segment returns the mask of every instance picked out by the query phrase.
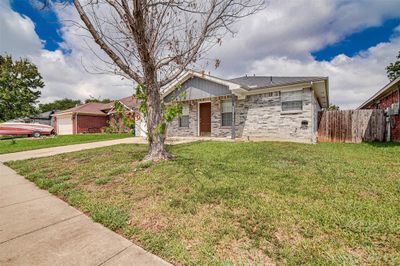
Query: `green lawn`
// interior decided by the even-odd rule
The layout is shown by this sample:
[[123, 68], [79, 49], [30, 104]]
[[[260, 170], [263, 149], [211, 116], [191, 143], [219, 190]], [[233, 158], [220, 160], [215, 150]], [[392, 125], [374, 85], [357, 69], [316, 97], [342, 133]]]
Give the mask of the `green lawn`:
[[317, 265], [351, 265], [360, 264], [383, 265], [400, 265], [400, 144], [338, 144], [324, 143], [316, 145], [264, 142], [257, 143], [200, 142], [167, 147], [175, 157], [172, 161], [151, 164], [138, 162], [145, 154], [146, 147], [142, 145], [120, 145], [43, 158], [7, 163], [41, 188], [46, 189], [85, 212], [95, 220], [169, 261], [181, 265], [266, 265], [272, 263], [292, 265], [312, 264]]
[[84, 134], [80, 135], [71, 135], [53, 136], [45, 137], [38, 139], [31, 138], [27, 139], [22, 139], [16, 138], [14, 141], [10, 139], [6, 140], [0, 140], [0, 154], [16, 152], [30, 150], [53, 147], [84, 143], [100, 141], [124, 138], [134, 136], [131, 134]]

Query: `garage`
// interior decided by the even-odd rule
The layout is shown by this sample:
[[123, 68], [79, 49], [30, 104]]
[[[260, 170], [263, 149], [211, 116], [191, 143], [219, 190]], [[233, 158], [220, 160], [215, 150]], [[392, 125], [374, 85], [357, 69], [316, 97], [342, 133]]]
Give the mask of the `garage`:
[[73, 134], [73, 124], [72, 115], [69, 115], [65, 116], [57, 116], [57, 134], [60, 135], [66, 135]]

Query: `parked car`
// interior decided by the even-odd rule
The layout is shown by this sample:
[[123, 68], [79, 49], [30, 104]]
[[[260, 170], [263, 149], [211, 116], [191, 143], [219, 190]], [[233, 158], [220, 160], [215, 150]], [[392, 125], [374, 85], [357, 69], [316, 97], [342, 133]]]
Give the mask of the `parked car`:
[[11, 122], [0, 123], [0, 135], [26, 135], [31, 136], [37, 138], [43, 135], [50, 135], [54, 133], [54, 128], [51, 126], [41, 124], [37, 123], [27, 123], [11, 121]]

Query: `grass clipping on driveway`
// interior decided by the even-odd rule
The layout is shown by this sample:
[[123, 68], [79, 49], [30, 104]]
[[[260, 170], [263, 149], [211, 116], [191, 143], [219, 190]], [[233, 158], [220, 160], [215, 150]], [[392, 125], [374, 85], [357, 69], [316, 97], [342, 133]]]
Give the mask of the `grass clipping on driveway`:
[[138, 162], [145, 155], [146, 147], [139, 145], [120, 145], [37, 159], [7, 163], [22, 175], [90, 215], [94, 221], [101, 223], [154, 253], [173, 263], [185, 265], [274, 264], [400, 264], [400, 145], [388, 144], [332, 144], [326, 143], [315, 145], [288, 143], [244, 143], [200, 142], [169, 147], [169, 151], [175, 156], [174, 160], [155, 164]]

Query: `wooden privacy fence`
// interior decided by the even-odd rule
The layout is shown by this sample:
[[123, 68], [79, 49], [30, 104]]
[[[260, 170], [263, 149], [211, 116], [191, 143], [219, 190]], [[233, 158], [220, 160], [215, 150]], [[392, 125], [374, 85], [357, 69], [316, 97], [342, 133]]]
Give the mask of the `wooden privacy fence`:
[[318, 117], [318, 141], [323, 142], [338, 142], [359, 143], [363, 141], [384, 141], [385, 137], [385, 127], [386, 129], [384, 110], [372, 109], [370, 110], [357, 110], [335, 111], [320, 111]]

